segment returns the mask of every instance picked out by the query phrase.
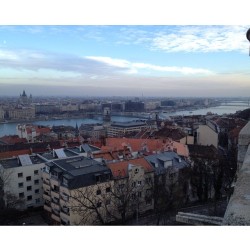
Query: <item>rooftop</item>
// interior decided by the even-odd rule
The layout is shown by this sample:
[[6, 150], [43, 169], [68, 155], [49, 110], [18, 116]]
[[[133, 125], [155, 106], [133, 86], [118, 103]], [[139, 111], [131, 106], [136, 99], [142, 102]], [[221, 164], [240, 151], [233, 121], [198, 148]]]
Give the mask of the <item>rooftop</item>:
[[26, 166], [30, 166], [31, 165], [44, 163], [45, 161], [41, 159], [41, 158], [36, 155], [31, 155], [23, 154], [25, 155], [20, 155], [17, 157], [0, 160], [0, 163], [5, 169], [14, 168]]

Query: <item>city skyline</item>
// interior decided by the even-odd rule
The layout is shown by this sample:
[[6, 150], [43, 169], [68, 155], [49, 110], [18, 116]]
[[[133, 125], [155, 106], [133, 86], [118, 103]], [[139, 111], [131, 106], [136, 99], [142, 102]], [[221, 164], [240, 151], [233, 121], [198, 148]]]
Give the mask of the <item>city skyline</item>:
[[249, 59], [248, 53], [249, 49], [249, 43], [245, 36], [248, 26], [212, 25], [208, 26], [194, 25], [158, 25], [150, 26], [146, 25], [138, 26], [134, 25], [124, 26], [119, 25], [95, 26], [80, 25], [74, 26], [64, 25], [56, 26], [49, 25], [45, 26], [0, 26], [0, 81], [1, 95], [15, 95], [24, 89], [33, 95], [70, 96], [174, 96], [194, 97], [198, 96], [219, 97], [239, 96], [247, 97], [250, 90]]

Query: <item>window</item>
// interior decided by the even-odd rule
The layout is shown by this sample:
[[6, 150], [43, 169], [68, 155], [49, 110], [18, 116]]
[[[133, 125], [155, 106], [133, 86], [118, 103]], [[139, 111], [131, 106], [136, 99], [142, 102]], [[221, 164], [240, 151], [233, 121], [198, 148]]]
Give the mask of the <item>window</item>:
[[100, 175], [96, 175], [95, 178], [96, 182], [99, 183], [100, 181]]
[[99, 188], [96, 192], [97, 195], [100, 195], [101, 194], [101, 190]]
[[32, 186], [27, 186], [27, 191], [31, 191], [32, 190]]
[[18, 173], [18, 178], [19, 178], [23, 177], [23, 173]]
[[138, 192], [137, 195], [140, 199], [142, 195], [142, 192]]
[[31, 176], [27, 176], [26, 179], [26, 181], [31, 181]]
[[38, 170], [34, 170], [34, 175], [38, 175]]
[[137, 167], [135, 170], [135, 174], [136, 174], [140, 171], [139, 170]]
[[57, 180], [58, 176], [58, 173], [54, 171], [51, 172], [51, 177], [56, 178]]
[[28, 202], [30, 200], [32, 200], [32, 195], [28, 196], [27, 197]]
[[22, 192], [23, 193], [19, 193], [19, 198], [24, 198], [24, 193]]
[[38, 199], [35, 199], [35, 203], [37, 204], [40, 203], [40, 198], [36, 198]]
[[38, 194], [39, 194], [39, 189], [35, 189], [35, 193]]
[[68, 187], [68, 180], [65, 178], [63, 178], [63, 182], [61, 183], [65, 186]]
[[109, 187], [106, 188], [106, 193], [111, 192], [111, 188]]
[[98, 209], [100, 206], [101, 208], [102, 202], [98, 202], [97, 205]]
[[138, 181], [137, 184], [137, 186], [141, 186], [142, 185], [142, 181]]
[[39, 180], [34, 180], [34, 184], [37, 185], [39, 184]]
[[151, 205], [152, 203], [152, 199], [146, 199], [146, 205]]
[[18, 187], [21, 188], [23, 187], [23, 183], [18, 183]]
[[57, 192], [59, 192], [59, 187], [55, 185], [54, 186], [52, 190], [52, 191]]
[[149, 176], [147, 179], [146, 177], [146, 182], [147, 184], [151, 184], [152, 182], [152, 180]]
[[131, 196], [132, 200], [136, 199], [136, 194], [134, 192]]
[[133, 182], [132, 185], [132, 187], [135, 187], [136, 186], [136, 182]]

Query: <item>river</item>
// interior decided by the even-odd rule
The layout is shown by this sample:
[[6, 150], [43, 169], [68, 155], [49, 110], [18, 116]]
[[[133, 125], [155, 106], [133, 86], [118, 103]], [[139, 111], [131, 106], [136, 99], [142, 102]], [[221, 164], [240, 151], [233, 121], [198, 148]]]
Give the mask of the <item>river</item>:
[[[77, 123], [78, 127], [82, 124], [93, 124], [100, 123], [100, 125], [103, 121], [101, 116], [99, 116], [94, 119], [81, 118], [73, 119], [64, 119], [56, 120], [36, 121], [31, 123], [34, 124], [47, 126], [51, 126], [55, 125], [56, 126], [60, 125], [71, 126], [75, 127]], [[10, 123], [4, 123], [0, 124], [0, 137], [4, 136], [5, 135], [13, 135], [17, 134], [16, 132], [16, 128], [17, 124], [20, 124], [20, 122], [12, 122]], [[112, 116], [110, 121], [117, 122], [125, 122], [137, 120], [140, 118], [132, 117]], [[24, 123], [26, 122], [21, 122]]]
[[[237, 111], [243, 110], [249, 108], [250, 108], [247, 104], [244, 104], [235, 102], [231, 102], [224, 105], [223, 104], [219, 106], [194, 110], [190, 111], [191, 110], [185, 111], [180, 111], [169, 113], [162, 113], [160, 114], [160, 118], [166, 118], [170, 116], [189, 115], [205, 115], [209, 112], [220, 115], [234, 113]], [[45, 125], [49, 126], [58, 125], [72, 126], [75, 127], [77, 123], [78, 127], [82, 124], [87, 124], [102, 123], [102, 117], [100, 116], [94, 119], [69, 119], [55, 120], [39, 121], [31, 122], [34, 124]], [[19, 122], [15, 123], [4, 123], [0, 124], [0, 137], [4, 136], [5, 135], [12, 135], [16, 134], [16, 127], [18, 123]], [[124, 122], [136, 120], [141, 119], [139, 118], [132, 117], [112, 116], [110, 121], [120, 122]]]

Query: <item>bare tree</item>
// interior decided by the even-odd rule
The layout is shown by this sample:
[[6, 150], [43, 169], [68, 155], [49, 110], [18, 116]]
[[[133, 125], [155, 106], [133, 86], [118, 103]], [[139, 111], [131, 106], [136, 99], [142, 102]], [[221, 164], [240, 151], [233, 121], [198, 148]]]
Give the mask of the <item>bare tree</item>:
[[70, 202], [68, 203], [68, 207], [78, 218], [77, 224], [81, 225], [92, 224], [102, 225], [109, 224], [126, 224], [127, 220], [133, 217], [133, 215], [139, 216], [139, 211], [143, 208], [142, 204], [149, 198], [149, 194], [143, 196], [145, 184], [137, 186], [134, 181], [127, 178], [123, 178], [104, 183], [98, 183], [98, 184], [70, 191]]

